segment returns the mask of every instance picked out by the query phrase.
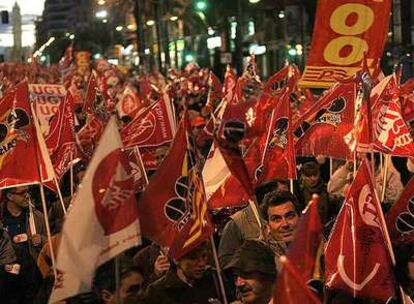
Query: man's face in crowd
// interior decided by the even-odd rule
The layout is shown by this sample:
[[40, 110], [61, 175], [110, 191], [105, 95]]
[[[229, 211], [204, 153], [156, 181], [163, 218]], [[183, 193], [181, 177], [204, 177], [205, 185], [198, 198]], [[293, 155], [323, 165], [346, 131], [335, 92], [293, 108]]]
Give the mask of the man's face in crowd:
[[273, 283], [271, 280], [266, 280], [263, 275], [257, 274], [242, 274], [237, 277], [236, 284], [237, 289], [241, 297], [242, 303], [251, 304], [257, 304], [268, 303], [270, 299], [271, 295], [271, 291]]
[[272, 206], [267, 209], [268, 223], [269, 232], [275, 240], [287, 242], [291, 242], [293, 240], [298, 220], [298, 215], [296, 211], [292, 202], [287, 202], [277, 206]]
[[306, 187], [313, 187], [317, 186], [320, 180], [320, 172], [316, 171], [315, 171], [305, 175], [305, 174], [302, 176], [303, 182]]
[[[120, 288], [119, 289], [120, 303], [124, 303], [125, 299], [130, 296], [137, 295], [141, 292], [142, 292], [142, 288], [144, 280], [141, 274], [136, 272], [131, 272], [125, 277], [121, 280]], [[109, 304], [115, 304], [116, 302], [116, 291], [113, 292], [115, 293], [110, 293], [108, 297], [104, 297], [104, 303]]]
[[203, 275], [207, 265], [208, 259], [208, 252], [207, 247], [194, 253], [190, 253], [190, 254], [182, 258], [179, 262], [179, 267], [182, 271], [186, 278], [190, 280], [200, 279]]
[[29, 203], [29, 198], [28, 187], [24, 186], [20, 187], [17, 187], [10, 190], [7, 194], [7, 196], [8, 200], [15, 204], [17, 206], [21, 208], [27, 208]]

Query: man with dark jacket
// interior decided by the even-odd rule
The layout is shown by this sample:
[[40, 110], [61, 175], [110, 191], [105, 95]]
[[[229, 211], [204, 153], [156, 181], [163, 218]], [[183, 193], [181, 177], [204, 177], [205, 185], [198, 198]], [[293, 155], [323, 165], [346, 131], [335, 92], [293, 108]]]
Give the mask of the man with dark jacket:
[[213, 270], [207, 267], [207, 263], [209, 259], [209, 252], [206, 244], [202, 244], [178, 260], [163, 277], [148, 286], [146, 293], [145, 300], [145, 304], [200, 304], [217, 303], [217, 301], [223, 302], [220, 292], [218, 280]]
[[15, 271], [15, 266], [16, 267], [14, 263], [16, 259], [16, 257], [10, 238], [5, 230], [3, 225], [0, 220], [0, 299], [4, 298], [3, 294], [4, 290], [3, 290], [5, 283], [6, 274]]
[[[46, 240], [45, 226], [42, 213], [40, 212], [29, 206], [30, 202], [29, 190], [27, 186], [21, 186], [19, 187], [3, 190], [3, 200], [1, 208], [1, 220], [12, 241], [13, 248], [16, 254], [17, 259], [13, 271], [6, 274], [5, 285], [8, 294], [6, 297], [10, 299], [9, 303], [26, 303], [32, 303], [34, 297], [41, 283], [41, 277], [38, 269], [36, 263], [38, 255], [42, 247]], [[33, 211], [28, 211], [30, 207]]]

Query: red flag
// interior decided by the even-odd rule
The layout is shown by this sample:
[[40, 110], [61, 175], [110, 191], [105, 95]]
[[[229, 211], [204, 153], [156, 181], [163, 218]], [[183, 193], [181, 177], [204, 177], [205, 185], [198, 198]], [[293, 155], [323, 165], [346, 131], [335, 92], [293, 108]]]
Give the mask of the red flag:
[[376, 195], [368, 163], [365, 159], [361, 165], [346, 197], [345, 201], [336, 221], [325, 249], [326, 279], [326, 285], [331, 288], [340, 290], [355, 297], [368, 298], [384, 302], [396, 295], [396, 286], [392, 270], [391, 260], [384, 239], [385, 228], [381, 220], [381, 208]]
[[86, 91], [85, 102], [84, 100], [83, 110], [88, 112], [92, 112], [97, 92], [97, 79], [96, 74], [93, 70], [90, 74]]
[[223, 157], [219, 148], [213, 143], [203, 169], [202, 174], [209, 208], [214, 209], [246, 205], [249, 197], [241, 184], [231, 173]]
[[120, 117], [127, 116], [131, 117], [131, 118], [135, 117], [135, 115], [143, 106], [143, 100], [140, 99], [137, 93], [132, 87], [126, 85], [118, 103], [117, 104], [117, 109]]
[[345, 142], [344, 138], [352, 129], [354, 121], [354, 104], [356, 92], [356, 84], [354, 80], [350, 82], [339, 83], [324, 93], [320, 99], [294, 124], [293, 128], [296, 141], [295, 146], [296, 154], [312, 156], [321, 155], [329, 156], [335, 158], [351, 158], [350, 150]]
[[65, 69], [69, 67], [73, 60], [73, 43], [71, 43], [66, 49], [63, 56], [60, 60], [59, 62], [59, 66], [63, 69]]
[[268, 94], [274, 96], [279, 95], [286, 86], [287, 84], [289, 73], [291, 66], [287, 65], [277, 72], [271, 77], [268, 80], [264, 86], [263, 92], [264, 94]]
[[210, 70], [209, 81], [208, 79], [209, 90], [207, 99], [206, 108], [209, 110], [214, 110], [222, 98], [222, 93], [223, 89], [222, 85], [216, 75], [211, 71]]
[[[283, 263], [283, 269], [282, 273], [278, 275], [277, 279], [277, 283], [275, 287], [276, 291], [274, 298], [274, 303], [299, 304], [320, 304], [321, 302], [319, 298], [309, 290], [307, 283], [301, 276], [301, 275], [298, 271], [294, 266], [293, 262], [283, 256], [281, 259]], [[281, 290], [278, 292], [279, 288]]]
[[68, 92], [64, 101], [60, 104], [58, 112], [52, 120], [49, 134], [45, 139], [45, 141], [49, 151], [56, 176], [58, 180], [69, 170], [73, 160], [78, 157], [78, 151], [76, 142], [76, 138], [74, 130], [75, 129], [74, 114], [73, 110], [74, 108], [74, 102], [72, 94]]
[[405, 187], [404, 191], [398, 201], [394, 203], [390, 210], [386, 213], [385, 217], [390, 237], [390, 238], [395, 245], [404, 244], [414, 243], [414, 178], [412, 178]]
[[298, 304], [303, 304], [312, 303], [316, 304], [322, 303], [318, 298], [309, 288], [308, 284], [313, 278], [318, 252], [322, 239], [321, 235], [322, 227], [317, 207], [317, 199], [311, 201], [305, 210], [295, 233], [295, 240], [290, 244], [288, 253], [284, 261], [284, 266], [281, 273], [278, 275], [275, 287], [274, 299], [275, 303]]
[[237, 80], [237, 77], [234, 72], [232, 68], [228, 65], [226, 71], [224, 78], [223, 91], [223, 96], [225, 99], [227, 103], [232, 103], [234, 97]]
[[104, 130], [105, 123], [101, 120], [93, 113], [88, 115], [86, 124], [80, 129], [76, 135], [82, 152], [86, 159], [90, 159], [92, 157], [95, 146], [99, 140]]
[[391, 77], [387, 85], [382, 92], [374, 106], [373, 114], [376, 115], [374, 119], [374, 146], [377, 151], [396, 156], [410, 157], [414, 157], [414, 146], [413, 139], [403, 118], [401, 107], [399, 100], [399, 91], [397, 87], [397, 83], [395, 77]]
[[[163, 161], [139, 200], [140, 222], [143, 235], [163, 246], [170, 247], [170, 256], [177, 259], [208, 238], [212, 231], [210, 222], [208, 218], [207, 207], [202, 180], [199, 174], [193, 148], [189, 144], [187, 132], [188, 124], [186, 119], [181, 122], [169, 153]], [[162, 184], [163, 191], [159, 191]]]
[[292, 127], [292, 123], [289, 94], [289, 91], [285, 91], [273, 112], [268, 125], [268, 130], [253, 144], [250, 147], [244, 158], [249, 171], [250, 178], [258, 184], [277, 178], [296, 179], [296, 164], [294, 150]]
[[124, 149], [123, 152], [128, 162], [127, 173], [128, 175], [133, 177], [133, 181], [135, 192], [139, 192], [143, 191], [145, 187], [148, 183], [148, 179], [146, 173], [139, 149], [137, 147], [130, 149]]
[[139, 146], [142, 147], [154, 146], [158, 146], [172, 141], [174, 137], [175, 125], [171, 105], [168, 97], [165, 93], [158, 102], [147, 111], [143, 112], [142, 114], [138, 113], [134, 119], [122, 128], [121, 134], [125, 147]]
[[36, 128], [29, 102], [28, 90], [28, 86], [26, 82], [22, 82], [8, 91], [0, 101], [0, 133], [1, 137], [0, 152], [0, 188], [5, 188], [38, 183], [42, 181], [44, 182], [53, 179], [53, 169], [48, 158], [40, 128]]
[[229, 170], [234, 177], [238, 179], [238, 180], [245, 190], [250, 197], [254, 195], [253, 186], [248, 173], [246, 166], [242, 157], [240, 149], [237, 143], [226, 140], [222, 140], [218, 141], [216, 139], [216, 143], [219, 148], [225, 162]]

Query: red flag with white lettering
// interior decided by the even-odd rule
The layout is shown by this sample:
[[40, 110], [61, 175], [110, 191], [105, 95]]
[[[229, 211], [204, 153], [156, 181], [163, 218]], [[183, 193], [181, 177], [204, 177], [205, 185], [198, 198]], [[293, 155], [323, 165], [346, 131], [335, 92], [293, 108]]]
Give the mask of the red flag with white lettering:
[[53, 179], [53, 171], [40, 129], [35, 123], [29, 101], [28, 90], [28, 86], [26, 82], [21, 82], [6, 93], [0, 101], [0, 133], [1, 137], [0, 154], [0, 188], [16, 187], [20, 185], [35, 184], [41, 181], [45, 182]]
[[384, 238], [385, 228], [380, 218], [381, 207], [376, 195], [369, 167], [368, 160], [363, 160], [338, 216], [325, 249], [326, 279], [326, 285], [330, 288], [340, 290], [356, 298], [367, 298], [385, 302], [396, 295], [396, 285], [393, 273], [391, 259]]
[[150, 110], [136, 116], [133, 120], [123, 127], [121, 131], [121, 135], [125, 146], [128, 147], [136, 146], [143, 147], [157, 146], [173, 141], [175, 130], [175, 125], [172, 108], [168, 97], [165, 93], [156, 104], [152, 106]]
[[76, 142], [74, 114], [74, 102], [72, 94], [68, 92], [66, 97], [59, 107], [58, 112], [53, 118], [51, 122], [49, 135], [45, 139], [46, 145], [50, 154], [55, 173], [58, 180], [69, 170], [73, 160], [77, 158], [78, 154], [78, 150]]
[[374, 137], [374, 147], [377, 151], [395, 156], [414, 157], [414, 143], [408, 127], [404, 120], [399, 99], [399, 91], [395, 77], [391, 76], [385, 87], [378, 98], [377, 102], [373, 105], [374, 125], [373, 129]]

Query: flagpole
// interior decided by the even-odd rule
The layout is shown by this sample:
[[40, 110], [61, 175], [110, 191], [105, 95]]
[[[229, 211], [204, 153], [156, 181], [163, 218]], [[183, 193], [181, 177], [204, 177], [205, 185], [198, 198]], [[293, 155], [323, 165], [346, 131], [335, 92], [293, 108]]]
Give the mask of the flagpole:
[[[35, 145], [35, 155], [37, 163], [37, 169], [40, 182], [39, 187], [40, 185], [40, 190], [41, 200], [46, 231], [48, 243], [49, 245], [50, 255], [52, 263], [52, 268], [55, 280], [57, 278], [57, 274], [56, 265], [55, 255], [52, 243], [51, 233], [48, 216], [48, 212], [46, 202], [43, 183], [43, 178], [40, 166], [39, 155], [37, 147]], [[33, 104], [30, 105], [31, 109], [32, 115], [33, 120], [32, 129], [34, 136], [35, 143], [36, 143], [40, 146], [39, 140], [39, 136], [43, 136], [39, 132], [37, 117], [33, 108]], [[42, 151], [41, 146], [39, 151]]]
[[294, 183], [292, 178], [289, 179], [290, 183], [290, 191], [293, 195], [294, 191]]
[[258, 225], [260, 230], [260, 236], [262, 236], [263, 232], [263, 227], [259, 211], [259, 206], [258, 208], [257, 200], [255, 196], [254, 196], [248, 200], [249, 204], [252, 210]]
[[275, 113], [275, 111], [273, 108], [272, 112], [269, 125], [265, 144], [264, 146], [264, 150], [261, 159], [261, 165], [263, 165], [265, 156], [266, 154], [267, 148], [269, 141], [271, 133], [273, 121]]
[[382, 186], [381, 199], [380, 203], [384, 202], [385, 198], [386, 186], [387, 182], [388, 168], [390, 157], [390, 155], [385, 155], [384, 164], [384, 168], [383, 166], [384, 171], [383, 176], [383, 182]]
[[115, 274], [114, 272], [115, 278], [115, 303], [117, 304], [121, 304], [120, 295], [120, 266], [119, 255], [114, 258], [115, 266]]
[[53, 178], [53, 180], [57, 190], [59, 200], [62, 207], [62, 209], [64, 213], [65, 216], [67, 214], [67, 212], [62, 195], [59, 185], [58, 181], [57, 180], [55, 175]]
[[70, 158], [71, 165], [70, 168], [70, 192], [71, 198], [72, 200], [74, 190], [73, 185], [74, 187], [74, 179], [73, 162], [73, 151], [71, 151]]
[[330, 179], [332, 177], [333, 173], [333, 161], [332, 157], [329, 158], [330, 164]]
[[145, 168], [143, 162], [140, 151], [139, 150], [138, 146], [135, 146], [134, 149], [135, 149], [139, 159], [140, 165], [142, 167], [143, 171], [143, 173], [146, 185], [148, 185], [149, 182], [148, 179]]
[[219, 282], [220, 289], [223, 297], [224, 304], [228, 304], [227, 299], [226, 293], [225, 291], [221, 268], [219, 263], [218, 256], [214, 240], [213, 235], [211, 235], [210, 238], [214, 260], [216, 268], [216, 270]]
[[[375, 189], [372, 189], [374, 190], [374, 194], [378, 203], [377, 209], [378, 209], [379, 218], [381, 222], [381, 226], [383, 234], [384, 239], [388, 249], [393, 266], [397, 265], [396, 264], [396, 260], [392, 245], [389, 234], [386, 224], [384, 215], [382, 211], [381, 204], [379, 200], [378, 195]], [[399, 286], [399, 290], [401, 294], [402, 304], [406, 304], [405, 294], [400, 284]], [[374, 188], [375, 188], [375, 184], [373, 184]]]

